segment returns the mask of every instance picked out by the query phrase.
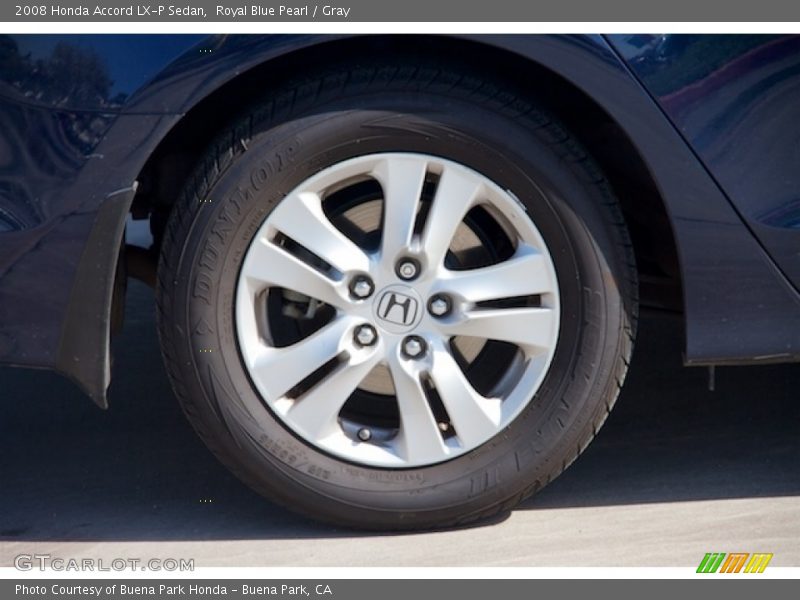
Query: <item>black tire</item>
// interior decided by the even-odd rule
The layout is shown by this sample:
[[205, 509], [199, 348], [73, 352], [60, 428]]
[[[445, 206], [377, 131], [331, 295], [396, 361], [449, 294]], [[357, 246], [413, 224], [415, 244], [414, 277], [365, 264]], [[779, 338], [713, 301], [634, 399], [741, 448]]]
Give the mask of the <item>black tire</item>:
[[[592, 440], [616, 400], [631, 355], [637, 315], [636, 268], [619, 205], [600, 170], [568, 132], [532, 102], [505, 86], [441, 66], [394, 67], [366, 65], [340, 67], [281, 87], [224, 131], [199, 165], [173, 210], [163, 240], [157, 287], [160, 338], [169, 376], [185, 413], [204, 442], [231, 471], [264, 496], [297, 512], [335, 524], [372, 529], [416, 529], [463, 524], [508, 510], [558, 476]], [[353, 465], [314, 448], [291, 433], [263, 404], [256, 420], [252, 407], [261, 404], [242, 364], [235, 336], [233, 299], [238, 268], [255, 231], [288, 191], [316, 172], [345, 158], [383, 151], [425, 152], [465, 164], [519, 197], [547, 243], [558, 275], [562, 318], [557, 346], [548, 374], [532, 401], [510, 425], [479, 448], [449, 461], [421, 468], [394, 470]]]

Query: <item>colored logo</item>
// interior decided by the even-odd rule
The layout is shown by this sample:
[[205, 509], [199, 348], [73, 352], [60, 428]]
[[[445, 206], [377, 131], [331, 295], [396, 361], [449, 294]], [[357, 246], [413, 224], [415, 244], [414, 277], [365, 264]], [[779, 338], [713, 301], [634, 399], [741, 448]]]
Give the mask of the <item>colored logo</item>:
[[773, 553], [706, 553], [695, 572], [699, 573], [763, 573], [773, 556]]

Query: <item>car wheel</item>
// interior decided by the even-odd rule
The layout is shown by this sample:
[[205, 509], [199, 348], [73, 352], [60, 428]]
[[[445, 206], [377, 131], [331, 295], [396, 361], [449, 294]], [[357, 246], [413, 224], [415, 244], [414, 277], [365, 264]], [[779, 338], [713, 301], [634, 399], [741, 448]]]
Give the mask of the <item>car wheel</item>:
[[457, 525], [507, 510], [561, 473], [595, 435], [617, 397], [631, 352], [636, 319], [636, 276], [630, 244], [619, 207], [601, 172], [566, 130], [511, 86], [479, 79], [443, 65], [406, 67], [346, 66], [283, 85], [234, 121], [207, 153], [172, 211], [163, 240], [158, 285], [159, 325], [164, 358], [176, 393], [195, 429], [221, 461], [258, 492], [294, 510], [333, 523], [364, 528], [407, 529]]

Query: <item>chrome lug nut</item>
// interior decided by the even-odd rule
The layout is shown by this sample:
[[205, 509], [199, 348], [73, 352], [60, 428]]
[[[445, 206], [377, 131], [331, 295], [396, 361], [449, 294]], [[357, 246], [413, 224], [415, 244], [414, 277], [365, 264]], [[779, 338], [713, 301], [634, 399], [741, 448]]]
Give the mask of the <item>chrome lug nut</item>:
[[426, 349], [426, 345], [423, 339], [417, 336], [407, 336], [403, 342], [402, 349], [403, 354], [408, 358], [416, 359], [422, 357], [425, 353]]
[[371, 440], [372, 434], [369, 428], [362, 428], [358, 430], [357, 435], [360, 440], [364, 442]]
[[416, 259], [406, 258], [399, 261], [396, 268], [397, 275], [402, 279], [408, 281], [415, 279], [419, 275], [420, 269], [420, 264]]
[[364, 324], [357, 327], [354, 332], [354, 339], [357, 345], [366, 347], [374, 345], [376, 343], [378, 336], [377, 332], [373, 326], [368, 324]]
[[430, 300], [428, 306], [429, 312], [436, 317], [442, 317], [447, 315], [452, 310], [452, 302], [449, 297], [442, 295], [435, 295]]
[[350, 291], [352, 296], [359, 299], [365, 299], [372, 295], [374, 291], [374, 285], [368, 276], [358, 276], [353, 279], [350, 285]]

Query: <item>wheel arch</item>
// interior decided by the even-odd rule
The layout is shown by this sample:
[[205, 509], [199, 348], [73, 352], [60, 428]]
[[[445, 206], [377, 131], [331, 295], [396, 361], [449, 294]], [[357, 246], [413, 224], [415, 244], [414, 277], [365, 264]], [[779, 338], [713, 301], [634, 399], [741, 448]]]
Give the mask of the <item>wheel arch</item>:
[[[264, 81], [273, 87], [296, 74], [298, 64], [324, 65], [333, 61], [363, 60], [363, 56], [383, 56], [392, 61], [410, 60], [423, 52], [475, 73], [500, 80], [542, 103], [584, 144], [599, 163], [619, 198], [632, 239], [641, 281], [643, 302], [676, 311], [682, 311], [681, 275], [677, 248], [665, 202], [654, 177], [627, 131], [586, 91], [560, 74], [554, 65], [546, 66], [535, 58], [547, 48], [537, 49], [525, 56], [513, 48], [504, 47], [505, 37], [475, 38], [438, 36], [359, 36], [330, 39], [301, 47], [271, 58], [238, 75], [207, 94], [188, 111], [158, 143], [137, 178], [139, 187], [131, 208], [133, 218], [150, 218], [156, 248], [169, 210], [202, 152], [233, 115], [247, 107], [254, 97], [265, 92]], [[150, 281], [154, 280], [155, 254], [144, 264], [138, 261], [129, 266], [133, 275]], [[587, 39], [565, 39], [569, 46], [580, 47], [591, 62], [596, 61], [597, 41], [586, 47]]]
[[[139, 167], [129, 178], [138, 186], [127, 211], [115, 211], [118, 219], [150, 219], [154, 247], [150, 251], [128, 246], [119, 254], [123, 269], [114, 257], [105, 261], [111, 282], [118, 272], [150, 283], [154, 282], [160, 238], [169, 210], [199, 156], [227, 121], [251, 102], [252, 98], [296, 74], [297, 64], [317, 64], [379, 55], [394, 61], [411, 59], [422, 51], [507, 84], [542, 101], [599, 160], [618, 196], [631, 234], [645, 303], [667, 298], [666, 308], [682, 310], [682, 271], [667, 200], [660, 192], [661, 186], [634, 140], [643, 133], [620, 122], [620, 101], [630, 100], [646, 105], [647, 118], [663, 117], [602, 39], [595, 36], [380, 36], [293, 36], [287, 44], [241, 42], [254, 56], [241, 51], [224, 53], [207, 66], [214, 75], [203, 78], [194, 57], [181, 67], [180, 59], [136, 94], [132, 112], [158, 107], [170, 123], [154, 131]], [[77, 375], [66, 360], [57, 368], [75, 380], [100, 406], [107, 406], [106, 390], [110, 382], [110, 351], [96, 360], [97, 353], [90, 352], [94, 368]], [[98, 339], [103, 338], [108, 349], [113, 324], [110, 315], [119, 314], [123, 294], [105, 293], [95, 313], [109, 316], [99, 323]], [[594, 91], [614, 87], [624, 83], [622, 97], [601, 100]], [[199, 80], [187, 85], [184, 79], [186, 70]], [[107, 248], [106, 257], [116, 256], [116, 246]], [[162, 95], [176, 103], [172, 106], [159, 99]], [[603, 151], [611, 145], [615, 152]]]

